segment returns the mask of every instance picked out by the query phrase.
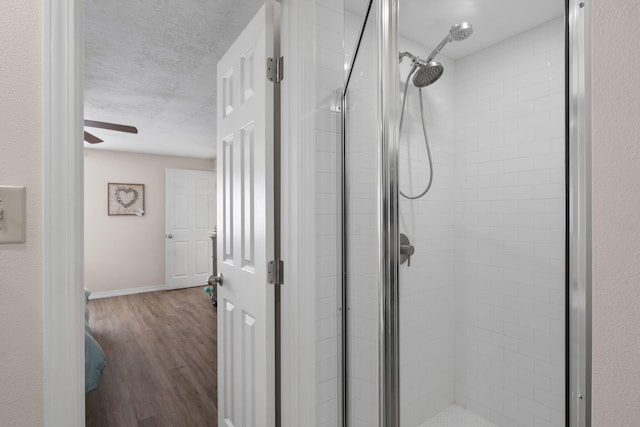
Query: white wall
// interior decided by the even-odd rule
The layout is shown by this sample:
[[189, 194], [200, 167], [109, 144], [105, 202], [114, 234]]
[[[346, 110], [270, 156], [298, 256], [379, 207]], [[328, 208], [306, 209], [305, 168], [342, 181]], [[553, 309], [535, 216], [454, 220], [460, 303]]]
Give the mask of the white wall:
[[0, 185], [27, 186], [26, 244], [0, 245], [0, 375], [0, 426], [39, 426], [43, 424], [43, 399], [42, 252], [42, 117], [42, 88], [41, 84], [42, 50], [42, 2], [3, 1], [0, 5], [0, 50], [3, 54], [0, 69], [0, 146]]
[[[427, 131], [433, 161], [434, 175], [432, 186], [426, 196], [412, 201], [400, 196], [399, 210], [400, 232], [406, 234], [415, 248], [415, 255], [400, 267], [400, 372], [402, 424], [406, 426], [417, 426], [454, 402], [454, 397], [454, 184], [455, 145], [454, 104], [457, 65], [443, 54], [437, 57], [444, 67], [444, 74], [436, 83], [422, 90]], [[400, 191], [409, 196], [416, 196], [426, 189], [430, 172], [420, 116], [418, 91], [410, 81], [400, 139]], [[426, 56], [433, 48], [417, 44], [401, 37], [399, 41], [400, 51], [409, 51], [416, 55]], [[412, 62], [407, 58], [400, 64], [401, 93]]]
[[640, 419], [640, 328], [640, 261], [640, 168], [640, 143], [640, 85], [637, 80], [640, 75], [640, 39], [628, 35], [640, 20], [640, 8], [636, 0], [612, 1], [593, 0], [592, 94], [593, 236], [593, 426], [636, 426]]
[[[375, 19], [371, 16], [362, 38], [357, 59], [353, 62], [346, 107], [346, 174], [347, 198], [346, 202], [347, 252], [347, 341], [348, 393], [347, 397], [348, 411], [348, 425], [358, 427], [374, 427], [379, 425], [378, 378], [378, 350], [379, 346], [378, 323], [379, 244], [377, 231], [379, 227], [378, 208], [378, 166], [379, 154], [377, 100], [378, 72], [376, 66], [376, 30]], [[351, 41], [357, 40], [363, 20], [349, 13], [347, 17], [347, 39]], [[351, 55], [353, 43], [347, 43], [347, 55]]]
[[[214, 171], [214, 160], [87, 149], [85, 153], [85, 287], [93, 292], [101, 292], [165, 285], [166, 173], [166, 168], [202, 170]], [[107, 216], [107, 185], [110, 182], [145, 184], [145, 215], [141, 217], [135, 216]]]
[[455, 220], [456, 330], [456, 402], [502, 426], [564, 426], [565, 269], [565, 220], [564, 33], [563, 18], [557, 19], [456, 61], [456, 216]]
[[[442, 54], [438, 56], [446, 71], [437, 83], [423, 90], [427, 127], [435, 170], [433, 187], [425, 197], [414, 201], [400, 198], [400, 231], [407, 234], [416, 250], [410, 265], [401, 266], [400, 300], [402, 425], [416, 426], [455, 402], [501, 425], [559, 425], [563, 422], [564, 304], [564, 94], [563, 23], [561, 18], [454, 62]], [[410, 85], [400, 150], [400, 190], [414, 196], [425, 188], [429, 173], [416, 90]], [[400, 49], [423, 55], [431, 49], [400, 38]], [[403, 62], [401, 76], [406, 76], [409, 65]]]
[[337, 154], [340, 126], [340, 114], [336, 112], [336, 92], [343, 84], [343, 1], [316, 0], [316, 91], [317, 97], [315, 150], [316, 154], [316, 271], [316, 379], [316, 425], [328, 427], [337, 424], [338, 392], [338, 332], [337, 303], [337, 282], [338, 278], [336, 253], [337, 245]]

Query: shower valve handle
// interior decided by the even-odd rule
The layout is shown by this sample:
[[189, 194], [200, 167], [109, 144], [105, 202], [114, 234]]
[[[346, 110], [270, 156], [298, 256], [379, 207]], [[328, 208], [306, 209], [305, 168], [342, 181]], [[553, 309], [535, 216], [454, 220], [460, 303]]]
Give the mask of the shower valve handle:
[[400, 248], [400, 254], [406, 257], [407, 263], [408, 261], [408, 265], [410, 268], [410, 264], [411, 256], [415, 253], [415, 249], [413, 245], [401, 245]]
[[403, 264], [406, 260], [408, 263], [409, 268], [410, 266], [410, 261], [411, 257], [415, 252], [414, 246], [410, 244], [409, 238], [402, 232], [400, 235], [400, 264]]

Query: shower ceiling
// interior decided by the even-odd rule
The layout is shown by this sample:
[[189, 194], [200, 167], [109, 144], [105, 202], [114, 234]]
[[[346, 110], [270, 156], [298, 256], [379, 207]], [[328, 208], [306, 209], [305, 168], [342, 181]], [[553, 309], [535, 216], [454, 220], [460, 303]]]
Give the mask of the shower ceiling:
[[85, 117], [89, 119], [135, 125], [139, 130], [139, 135], [131, 135], [105, 130], [92, 130], [93, 134], [106, 141], [92, 148], [209, 158], [215, 157], [216, 77], [216, 64], [235, 38], [263, 4], [262, 0], [221, 0], [212, 2], [204, 0], [166, 0], [162, 2], [132, 2], [128, 0], [85, 0]]
[[[444, 34], [448, 32], [451, 25], [465, 21], [472, 23], [477, 35], [462, 43], [448, 45], [445, 55], [453, 59], [457, 59], [492, 45], [500, 41], [537, 26], [563, 14], [564, 10], [564, 0], [535, 0], [535, 8], [529, 0], [400, 0], [400, 32], [402, 36], [417, 42], [422, 45], [431, 46], [438, 42]], [[362, 17], [369, 2], [368, 0], [345, 0], [346, 9]]]

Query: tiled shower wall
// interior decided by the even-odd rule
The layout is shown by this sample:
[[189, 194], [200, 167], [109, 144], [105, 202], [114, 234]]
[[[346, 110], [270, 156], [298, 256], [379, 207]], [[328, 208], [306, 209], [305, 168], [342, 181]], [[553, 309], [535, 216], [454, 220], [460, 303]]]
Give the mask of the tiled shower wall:
[[[378, 211], [377, 170], [379, 154], [377, 139], [377, 127], [371, 125], [377, 121], [376, 89], [378, 79], [375, 64], [375, 25], [368, 23], [363, 36], [358, 57], [354, 64], [347, 97], [346, 126], [348, 143], [346, 149], [347, 212], [346, 221], [348, 229], [347, 240], [347, 294], [348, 320], [347, 325], [348, 343], [347, 356], [349, 388], [347, 398], [348, 409], [347, 420], [351, 427], [378, 427], [378, 333], [377, 326], [379, 269], [378, 234]], [[363, 21], [349, 14], [346, 21], [347, 35], [347, 51], [351, 53]]]
[[316, 97], [317, 101], [316, 120], [316, 258], [316, 295], [317, 299], [316, 314], [316, 426], [333, 427], [337, 425], [338, 391], [338, 339], [337, 304], [338, 270], [337, 257], [337, 154], [340, 137], [340, 114], [337, 109], [337, 90], [344, 85], [343, 26], [343, 2], [339, 0], [316, 0]]
[[565, 345], [564, 214], [565, 205], [564, 48], [563, 19], [559, 18], [456, 61], [455, 269], [456, 402], [503, 427], [563, 426]]
[[[415, 248], [415, 253], [408, 262], [400, 266], [400, 373], [402, 426], [415, 427], [453, 403], [454, 399], [454, 203], [454, 163], [455, 139], [454, 116], [455, 63], [443, 54], [437, 58], [444, 64], [444, 74], [435, 84], [423, 89], [424, 114], [432, 156], [434, 173], [433, 184], [426, 196], [412, 201], [400, 196], [400, 232], [406, 234]], [[400, 158], [399, 173], [400, 190], [408, 196], [418, 195], [426, 188], [430, 172], [420, 116], [418, 91], [410, 81], [400, 140]], [[415, 43], [401, 37], [399, 43], [400, 50], [424, 57], [433, 49]], [[411, 63], [407, 57], [400, 66], [401, 96]]]
[[[433, 189], [425, 198], [414, 201], [400, 200], [400, 231], [408, 235], [416, 249], [410, 265], [401, 265], [401, 388], [403, 425], [414, 427], [455, 402], [504, 427], [563, 425], [564, 381], [564, 91], [563, 22], [560, 18], [454, 62], [440, 55], [446, 72], [439, 82], [424, 91], [427, 123], [435, 170]], [[422, 190], [427, 180], [428, 172], [415, 89], [409, 94], [408, 114], [401, 137], [401, 190], [413, 195]], [[401, 38], [400, 48], [423, 56], [429, 49]], [[322, 141], [330, 142], [329, 134], [318, 134], [319, 166], [333, 162], [333, 155], [322, 160]], [[332, 82], [318, 89], [328, 102], [319, 109], [330, 110]], [[360, 29], [347, 15], [347, 31]], [[334, 400], [322, 410], [334, 411]], [[405, 76], [407, 64], [403, 64], [400, 75]], [[347, 42], [355, 35], [346, 34]]]

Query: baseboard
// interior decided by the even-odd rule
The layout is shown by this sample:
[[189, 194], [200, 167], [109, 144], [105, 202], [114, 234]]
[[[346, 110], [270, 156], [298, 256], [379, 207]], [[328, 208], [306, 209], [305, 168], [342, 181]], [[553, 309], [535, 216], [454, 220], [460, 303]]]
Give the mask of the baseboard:
[[107, 291], [102, 291], [92, 292], [89, 298], [90, 300], [97, 299], [128, 295], [144, 293], [150, 292], [154, 292], [168, 290], [165, 284], [160, 285], [150, 286], [145, 287], [131, 288], [117, 290]]
[[208, 285], [207, 284], [206, 282], [200, 282], [202, 283], [193, 284], [181, 285], [174, 287], [166, 287], [166, 290], [177, 290], [190, 288], [199, 287], [203, 287], [203, 288]]

